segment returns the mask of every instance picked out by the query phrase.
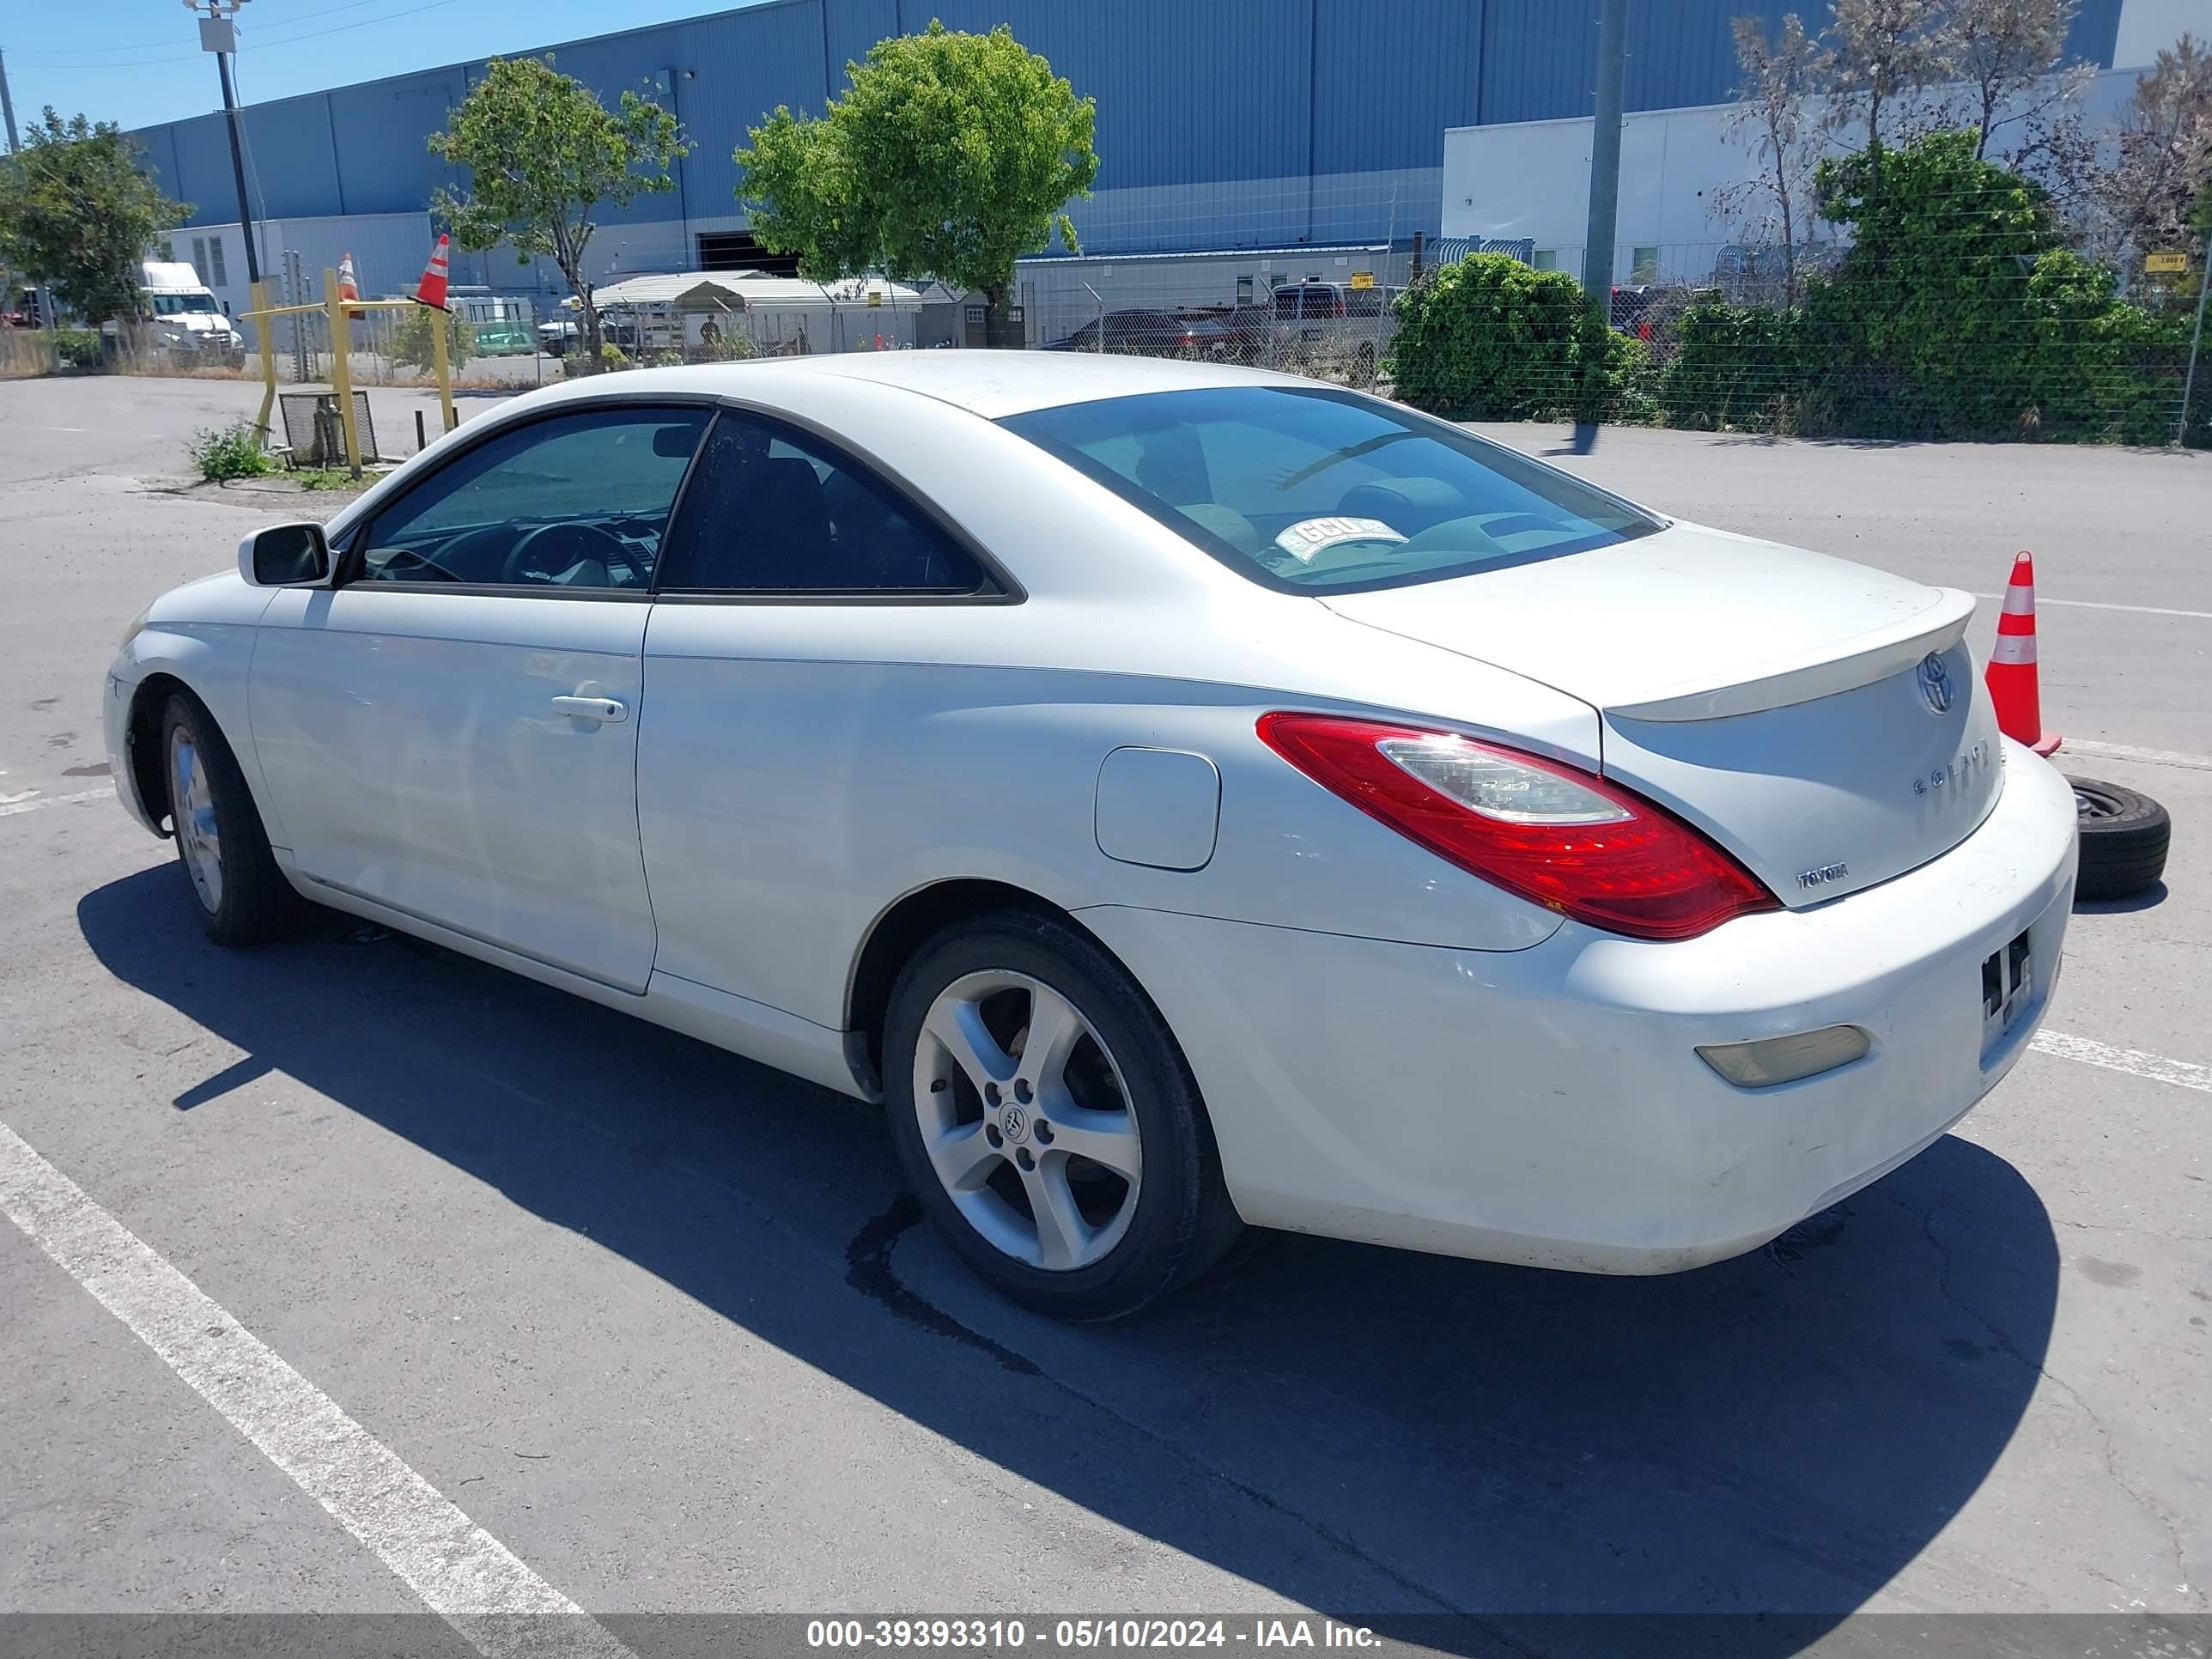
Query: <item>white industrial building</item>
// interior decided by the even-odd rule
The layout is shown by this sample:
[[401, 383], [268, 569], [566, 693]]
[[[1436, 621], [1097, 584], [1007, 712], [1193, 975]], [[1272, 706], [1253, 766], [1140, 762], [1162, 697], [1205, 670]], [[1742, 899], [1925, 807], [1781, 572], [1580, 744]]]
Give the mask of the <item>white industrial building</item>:
[[[1615, 283], [1658, 282], [1705, 283], [1713, 276], [1728, 248], [1778, 242], [1778, 229], [1717, 212], [1716, 200], [1729, 185], [1752, 178], [1760, 167], [1755, 131], [1728, 131], [1731, 104], [1631, 112], [1623, 122], [1613, 271]], [[1441, 226], [1444, 238], [1526, 239], [1536, 265], [1583, 274], [1594, 123], [1585, 117], [1449, 128], [1443, 138]], [[2212, 37], [2212, 0], [2124, 0], [2112, 68], [2098, 72], [2082, 94], [2081, 107], [2094, 122], [2111, 118], [2128, 102], [2143, 70], [2186, 29]], [[1797, 230], [1800, 241], [1830, 239], [1835, 228], [1817, 221]], [[1856, 147], [1838, 138], [1838, 151]]]

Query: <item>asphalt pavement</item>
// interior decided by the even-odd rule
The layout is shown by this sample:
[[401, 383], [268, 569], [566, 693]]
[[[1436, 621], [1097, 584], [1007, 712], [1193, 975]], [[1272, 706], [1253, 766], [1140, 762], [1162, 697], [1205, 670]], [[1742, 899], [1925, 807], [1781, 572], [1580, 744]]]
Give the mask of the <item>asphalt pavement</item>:
[[[975, 1287], [899, 1196], [880, 1123], [866, 1109], [723, 1054], [399, 937], [337, 919], [299, 943], [239, 953], [205, 945], [172, 855], [106, 799], [100, 678], [126, 622], [160, 590], [228, 563], [241, 534], [300, 510], [283, 498], [164, 491], [191, 428], [251, 410], [252, 390], [221, 383], [82, 380], [0, 383], [0, 1197], [46, 1218], [0, 1232], [0, 1613], [417, 1615], [404, 1650], [445, 1651], [455, 1632], [420, 1616], [480, 1568], [582, 1608], [640, 1656], [684, 1650], [655, 1613], [1338, 1614], [1455, 1653], [1632, 1652], [1620, 1627], [1561, 1622], [1559, 1614], [1769, 1613], [1726, 1628], [1741, 1654], [1948, 1628], [2043, 1651], [2036, 1614], [2206, 1616], [2212, 1567], [2212, 1045], [2204, 985], [2212, 937], [2211, 456], [2019, 447], [1827, 446], [1609, 430], [1575, 470], [1668, 511], [1996, 595], [2017, 548], [2038, 555], [2045, 706], [2068, 765], [2157, 793], [2178, 824], [2165, 886], [2076, 916], [2045, 1042], [1953, 1135], [1878, 1184], [1750, 1257], [1671, 1279], [1572, 1278], [1282, 1236], [1151, 1316], [1105, 1328], [1055, 1327]], [[191, 1329], [155, 1317], [184, 1281], [216, 1310]], [[1566, 447], [1564, 428], [1492, 433], [1538, 455]]]

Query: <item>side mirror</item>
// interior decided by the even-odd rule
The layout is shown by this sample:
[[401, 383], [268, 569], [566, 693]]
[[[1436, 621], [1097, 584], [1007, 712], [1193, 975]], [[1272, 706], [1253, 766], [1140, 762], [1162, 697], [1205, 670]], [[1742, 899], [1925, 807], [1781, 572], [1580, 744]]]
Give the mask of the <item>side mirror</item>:
[[304, 522], [271, 526], [246, 538], [240, 546], [240, 568], [246, 580], [257, 586], [315, 586], [327, 579], [332, 565], [323, 527], [319, 523]]

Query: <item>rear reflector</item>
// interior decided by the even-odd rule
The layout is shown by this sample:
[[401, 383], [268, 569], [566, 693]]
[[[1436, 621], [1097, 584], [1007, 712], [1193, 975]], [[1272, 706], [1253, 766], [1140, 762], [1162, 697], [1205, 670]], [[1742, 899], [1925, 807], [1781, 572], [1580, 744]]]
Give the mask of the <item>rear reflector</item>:
[[1256, 729], [1263, 742], [1299, 770], [1364, 812], [1471, 873], [1577, 921], [1639, 939], [1669, 940], [1694, 938], [1741, 915], [1780, 908], [1771, 894], [1725, 852], [1664, 810], [1593, 773], [1454, 734], [1333, 714], [1277, 712], [1261, 716]]
[[1839, 1025], [1790, 1036], [1731, 1044], [1699, 1046], [1696, 1052], [1723, 1079], [1741, 1088], [1762, 1088], [1802, 1079], [1852, 1063], [1869, 1052], [1871, 1040], [1864, 1030], [1852, 1025]]

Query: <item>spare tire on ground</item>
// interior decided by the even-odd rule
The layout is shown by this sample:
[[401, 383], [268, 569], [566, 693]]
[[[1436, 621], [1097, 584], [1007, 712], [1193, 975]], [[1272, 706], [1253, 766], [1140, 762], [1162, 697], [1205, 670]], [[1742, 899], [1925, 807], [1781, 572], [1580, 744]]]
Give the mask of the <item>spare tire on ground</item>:
[[2156, 884], [2161, 878], [2170, 847], [2171, 824], [2166, 809], [2154, 799], [2118, 784], [2068, 775], [2076, 800], [2081, 846], [2076, 899], [2101, 900], [2129, 896]]

